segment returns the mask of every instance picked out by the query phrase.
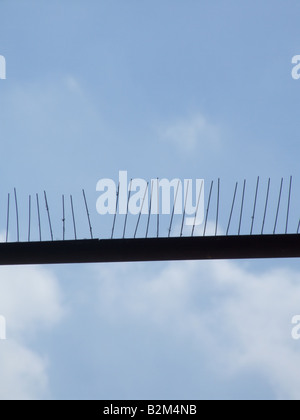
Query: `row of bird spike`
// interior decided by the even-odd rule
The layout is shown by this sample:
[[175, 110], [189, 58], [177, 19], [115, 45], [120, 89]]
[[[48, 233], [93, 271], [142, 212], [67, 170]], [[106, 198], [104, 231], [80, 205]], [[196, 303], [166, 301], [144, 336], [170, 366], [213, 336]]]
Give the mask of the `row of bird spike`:
[[[38, 223], [39, 240], [42, 241], [41, 209], [41, 204], [39, 194], [36, 194], [35, 198], [37, 211]], [[34, 197], [29, 194], [28, 205], [28, 213], [29, 217], [28, 222], [28, 242], [32, 241], [31, 240], [32, 210]], [[52, 224], [48, 199], [46, 191], [44, 191], [44, 201], [48, 219], [49, 229], [51, 240], [54, 241], [54, 238]], [[16, 188], [14, 188], [14, 199], [16, 215], [17, 242], [20, 242], [19, 211], [17, 193]], [[63, 213], [62, 217], [63, 231], [63, 240], [65, 240], [66, 232], [66, 198], [64, 194], [62, 197], [62, 205]], [[8, 193], [7, 206], [6, 238], [6, 242], [8, 242], [9, 236], [10, 212], [11, 195]], [[74, 234], [74, 239], [78, 240], [77, 231], [73, 199], [73, 195], [70, 195], [70, 199], [72, 218]], [[90, 215], [89, 209], [85, 192], [85, 190], [82, 190], [85, 206], [90, 231], [91, 239], [93, 239], [93, 232]]]
[[[28, 242], [31, 242], [32, 213], [32, 209], [35, 201], [37, 211], [39, 240], [42, 241], [41, 210], [42, 204], [38, 193], [35, 197], [30, 195], [28, 201]], [[71, 194], [68, 199], [64, 194], [62, 200], [62, 239], [66, 240], [66, 210], [67, 200], [70, 201], [74, 239], [78, 239], [73, 199]], [[210, 210], [211, 206], [214, 181], [212, 180], [210, 184], [207, 206], [206, 208], [203, 232], [203, 236], [206, 236]], [[260, 234], [264, 234], [267, 213], [269, 202], [271, 180], [269, 177], [266, 192], [263, 217]], [[243, 215], [245, 202], [246, 184], [246, 179], [243, 183], [241, 202], [239, 210], [239, 219], [237, 235], [241, 234]], [[260, 181], [260, 177], [257, 178], [251, 221], [250, 234], [253, 235]], [[217, 181], [217, 195], [214, 234], [218, 236], [220, 205], [220, 178]], [[229, 235], [233, 213], [236, 203], [238, 184], [236, 181], [234, 189], [226, 231], [226, 235]], [[273, 230], [273, 234], [276, 234], [279, 213], [282, 197], [284, 179], [281, 178]], [[94, 239], [93, 231], [88, 203], [85, 190], [82, 190], [82, 194], [89, 228], [90, 238]], [[288, 201], [286, 210], [285, 229], [285, 234], [288, 234], [288, 229], [292, 187], [292, 176], [289, 180]], [[44, 191], [44, 204], [47, 214], [50, 235], [52, 242], [54, 239], [52, 224], [48, 199], [46, 191]], [[16, 216], [16, 220], [17, 242], [20, 242], [19, 213], [17, 192], [14, 188], [14, 201]], [[116, 202], [116, 210], [113, 218], [112, 227], [110, 238], [114, 240], [119, 200], [119, 186], [117, 191]], [[9, 239], [11, 195], [8, 193], [7, 210], [6, 233], [6, 243]], [[137, 237], [139, 227], [149, 182], [147, 184], [140, 211], [134, 232], [133, 238]], [[168, 230], [168, 238], [172, 233], [173, 223], [178, 190], [177, 188]], [[127, 207], [127, 211], [124, 222], [122, 238], [126, 238], [126, 232], [128, 216], [128, 210], [131, 190], [129, 188]], [[186, 214], [186, 199], [181, 223], [180, 236], [183, 236], [183, 231]], [[156, 232], [158, 238], [160, 234], [160, 215], [157, 211]], [[148, 238], [151, 213], [149, 210], [148, 215], [145, 238]], [[201, 190], [197, 199], [197, 205], [195, 218], [196, 220], [200, 200]], [[190, 232], [192, 237], [195, 233], [195, 224]], [[297, 228], [297, 235], [300, 231], [300, 218]], [[153, 188], [151, 188], [150, 201], [150, 209], [151, 205]]]
[[[260, 182], [260, 177], [258, 176], [257, 178], [253, 208], [251, 219], [250, 235], [253, 235], [254, 224], [257, 206], [258, 193]], [[268, 178], [266, 197], [264, 205], [264, 211], [262, 224], [260, 234], [263, 236], [264, 232], [269, 200], [271, 181], [272, 179]], [[217, 236], [218, 230], [220, 207], [220, 178], [217, 179], [217, 197], [214, 235]], [[275, 220], [272, 234], [276, 234], [279, 213], [282, 197], [284, 179], [281, 178], [278, 197]], [[210, 211], [214, 180], [212, 180], [210, 186], [207, 206], [206, 208], [203, 235], [205, 237], [207, 231], [209, 212]], [[241, 235], [241, 231], [246, 191], [246, 179], [243, 181], [242, 196], [239, 217], [239, 222], [237, 235]], [[226, 230], [226, 236], [228, 236], [232, 220], [232, 217], [236, 201], [238, 186], [238, 181], [235, 184], [228, 222]], [[290, 176], [289, 182], [288, 201], [286, 213], [285, 234], [288, 234], [288, 229], [293, 178]], [[171, 234], [175, 208], [177, 198], [178, 188], [177, 188], [171, 216], [170, 225], [168, 231], [168, 238]], [[147, 183], [144, 196], [135, 231], [134, 238], [136, 238], [137, 233], [145, 198], [149, 183]], [[119, 187], [117, 193], [116, 209], [114, 217], [111, 239], [114, 237], [114, 231], [117, 214], [119, 191]], [[185, 218], [186, 200], [181, 224], [180, 237], [182, 237]], [[197, 201], [195, 220], [197, 216], [202, 188], [201, 189]], [[127, 217], [128, 217], [128, 205], [123, 232], [123, 238], [125, 237]], [[146, 239], [148, 236], [150, 217], [150, 211], [148, 217], [146, 233]], [[157, 237], [159, 237], [159, 211], [157, 217]], [[300, 228], [300, 218], [299, 220], [296, 233], [299, 234]], [[191, 231], [191, 236], [194, 236], [195, 224], [194, 224]], [[151, 209], [152, 189], [151, 187], [150, 204]], [[128, 204], [130, 199], [130, 195], [129, 193]]]

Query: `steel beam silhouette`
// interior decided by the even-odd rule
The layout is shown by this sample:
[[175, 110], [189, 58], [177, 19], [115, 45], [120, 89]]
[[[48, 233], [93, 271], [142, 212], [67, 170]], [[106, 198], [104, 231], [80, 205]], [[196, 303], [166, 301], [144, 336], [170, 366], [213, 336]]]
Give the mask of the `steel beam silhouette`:
[[189, 237], [173, 238], [150, 238], [128, 239], [98, 239], [63, 241], [0, 243], [0, 265], [17, 265], [77, 263], [96, 263], [154, 261], [199, 260], [232, 259], [275, 258], [293, 258], [300, 257], [300, 234], [284, 234], [282, 235], [260, 235], [226, 236]]

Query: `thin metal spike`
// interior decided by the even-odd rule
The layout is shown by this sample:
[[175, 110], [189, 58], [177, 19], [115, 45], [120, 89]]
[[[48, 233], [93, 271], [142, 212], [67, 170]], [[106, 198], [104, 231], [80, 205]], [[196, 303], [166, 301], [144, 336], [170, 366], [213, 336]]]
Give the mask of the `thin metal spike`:
[[31, 240], [31, 195], [29, 195], [29, 217], [28, 232], [28, 242], [32, 241]]
[[74, 237], [76, 241], [77, 239], [77, 232], [76, 225], [75, 216], [73, 202], [73, 198], [71, 194], [70, 197], [71, 206], [72, 216], [73, 221]]
[[150, 205], [149, 209], [147, 225], [146, 232], [146, 239], [148, 236], [149, 227], [150, 223], [150, 219], [152, 210], [152, 203], [153, 187], [153, 180], [151, 180], [151, 186], [150, 201]]
[[8, 194], [7, 211], [7, 218], [6, 235], [6, 242], [8, 242], [9, 229], [9, 225], [10, 211], [10, 194]]
[[118, 188], [116, 194], [116, 204], [114, 217], [113, 222], [112, 230], [111, 239], [113, 239], [115, 227], [117, 214], [119, 199], [120, 183], [119, 181]]
[[159, 178], [157, 178], [157, 239], [159, 236], [159, 224], [160, 202], [159, 197], [160, 199], [159, 194]]
[[281, 199], [283, 183], [283, 178], [281, 178], [281, 182], [280, 187], [279, 195], [277, 208], [275, 221], [273, 233], [274, 234], [276, 233], [276, 229], [277, 225], [279, 212]]
[[141, 216], [144, 206], [146, 195], [148, 190], [149, 182], [147, 182], [147, 183], [144, 194], [142, 204], [141, 209], [139, 214], [137, 223], [134, 235], [134, 240], [136, 237], [137, 233], [141, 217]]
[[242, 220], [243, 213], [244, 201], [245, 195], [246, 183], [246, 179], [244, 179], [243, 187], [242, 198], [240, 213], [239, 226], [238, 231], [238, 235], [240, 235]]
[[235, 187], [234, 193], [233, 200], [231, 208], [230, 216], [229, 219], [226, 233], [226, 237], [228, 235], [231, 222], [233, 212], [236, 196], [238, 186], [238, 182], [236, 182]]
[[16, 188], [14, 188], [15, 205], [16, 211], [16, 215], [17, 231], [17, 242], [21, 241], [20, 240], [19, 227], [19, 221], [18, 206], [17, 195]]
[[199, 209], [199, 206], [202, 193], [203, 188], [203, 184], [204, 182], [202, 179], [201, 185], [200, 192], [198, 197], [196, 210], [194, 222], [191, 235], [193, 238], [194, 234], [194, 233], [196, 222]]
[[292, 175], [290, 178], [289, 190], [288, 201], [287, 214], [286, 219], [286, 223], [285, 234], [287, 234], [288, 228], [289, 217], [290, 207], [291, 196], [292, 186]]
[[175, 199], [173, 205], [172, 213], [171, 217], [170, 224], [168, 232], [168, 237], [170, 237], [171, 233], [172, 227], [175, 211], [175, 209], [177, 201], [178, 194], [179, 188], [181, 182], [182, 181], [178, 180], [177, 188], [176, 190]]
[[253, 210], [251, 226], [250, 235], [252, 235], [253, 231], [254, 223], [256, 208], [258, 192], [260, 178], [258, 175], [257, 182], [255, 195], [254, 206]]
[[93, 239], [93, 232], [91, 222], [88, 206], [86, 196], [84, 188], [83, 191], [82, 189], [85, 204], [86, 210], [88, 221], [90, 231], [91, 239]]
[[62, 195], [62, 200], [63, 216], [62, 220], [63, 226], [63, 242], [65, 239], [65, 220], [66, 222], [65, 215], [65, 197], [66, 196]]
[[39, 197], [37, 193], [36, 195], [37, 209], [38, 218], [39, 234], [39, 238], [41, 242], [42, 240], [42, 236], [41, 225], [40, 208], [39, 201]]
[[211, 183], [209, 195], [208, 204], [206, 212], [205, 224], [204, 227], [203, 236], [205, 236], [206, 230], [208, 219], [209, 210], [210, 206], [211, 199], [213, 186], [214, 181], [211, 181]]
[[268, 203], [270, 188], [270, 183], [271, 181], [269, 177], [268, 182], [266, 198], [264, 213], [262, 226], [261, 233], [262, 234], [264, 233], [264, 229], [266, 217]]
[[219, 211], [220, 192], [220, 178], [218, 178], [218, 182], [217, 195], [217, 206], [216, 221], [215, 236], [217, 236], [218, 227]]
[[299, 221], [297, 230], [297, 234], [299, 234], [300, 228], [300, 218]]
[[44, 191], [44, 195], [46, 207], [47, 212], [48, 216], [49, 227], [50, 231], [51, 238], [52, 242], [54, 240], [53, 236], [53, 232], [52, 227], [50, 213], [48, 203], [46, 192], [47, 191]]
[[131, 179], [130, 183], [128, 196], [127, 203], [127, 209], [125, 219], [123, 234], [123, 239], [125, 238], [127, 222], [128, 217], [129, 205], [131, 195], [132, 179]]
[[188, 179], [187, 188], [185, 200], [183, 215], [181, 229], [180, 233], [180, 237], [182, 237], [183, 233], [184, 224], [186, 212], [187, 199], [188, 195], [189, 187], [189, 181]]

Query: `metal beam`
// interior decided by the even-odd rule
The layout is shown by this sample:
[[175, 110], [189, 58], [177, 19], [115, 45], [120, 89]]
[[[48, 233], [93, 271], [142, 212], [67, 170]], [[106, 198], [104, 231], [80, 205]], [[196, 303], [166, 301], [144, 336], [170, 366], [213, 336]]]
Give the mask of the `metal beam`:
[[83, 240], [39, 242], [0, 243], [0, 265], [22, 265], [45, 264], [88, 263], [128, 262], [139, 261], [203, 260], [222, 259], [293, 258], [300, 257], [300, 235], [294, 234], [286, 235], [261, 235], [197, 237], [167, 238], [123, 239]]

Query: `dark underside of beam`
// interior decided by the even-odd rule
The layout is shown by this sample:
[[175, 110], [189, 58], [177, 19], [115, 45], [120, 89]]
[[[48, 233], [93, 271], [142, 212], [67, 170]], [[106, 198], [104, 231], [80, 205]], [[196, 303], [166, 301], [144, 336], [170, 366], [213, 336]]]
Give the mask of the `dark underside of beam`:
[[58, 241], [49, 242], [7, 243], [0, 243], [0, 265], [56, 264], [71, 263], [94, 263], [148, 261], [197, 260], [224, 259], [282, 258], [291, 258], [300, 257], [300, 235], [290, 234], [286, 235], [263, 235], [241, 236], [188, 237], [178, 238], [166, 238], [95, 240]]

